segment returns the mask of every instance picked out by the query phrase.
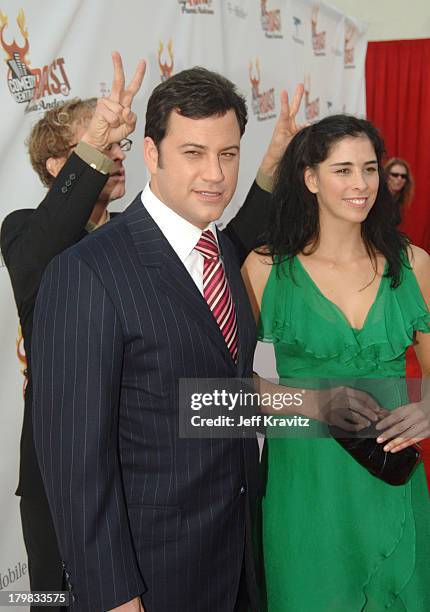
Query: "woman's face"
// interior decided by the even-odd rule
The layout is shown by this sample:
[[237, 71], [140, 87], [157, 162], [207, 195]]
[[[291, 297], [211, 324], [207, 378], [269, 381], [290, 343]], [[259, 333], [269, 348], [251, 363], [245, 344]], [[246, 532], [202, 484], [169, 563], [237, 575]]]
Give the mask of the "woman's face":
[[364, 135], [354, 137], [346, 137], [338, 141], [332, 148], [328, 157], [314, 169], [308, 167], [305, 172], [305, 181], [309, 190], [317, 196], [320, 218], [329, 217], [352, 222], [364, 222], [376, 199], [379, 185], [378, 164], [374, 148], [368, 137]]
[[387, 184], [390, 191], [394, 196], [401, 191], [405, 185], [408, 177], [408, 172], [406, 167], [401, 164], [394, 164], [389, 170], [387, 174]]

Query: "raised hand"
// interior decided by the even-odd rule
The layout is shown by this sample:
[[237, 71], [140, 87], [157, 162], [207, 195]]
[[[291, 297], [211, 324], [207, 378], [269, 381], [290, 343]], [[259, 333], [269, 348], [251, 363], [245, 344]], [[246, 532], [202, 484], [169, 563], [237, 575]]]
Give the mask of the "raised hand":
[[272, 137], [267, 150], [260, 165], [260, 169], [265, 175], [273, 176], [282, 157], [289, 143], [293, 137], [305, 125], [297, 125], [296, 118], [304, 93], [304, 87], [303, 83], [299, 83], [296, 88], [294, 96], [290, 106], [288, 94], [285, 90], [282, 90], [280, 95], [281, 107], [280, 113], [272, 134]]
[[140, 88], [145, 73], [146, 65], [144, 60], [139, 60], [134, 76], [129, 84], [125, 89], [125, 79], [121, 56], [116, 50], [112, 55], [114, 74], [110, 96], [98, 99], [96, 108], [87, 130], [82, 138], [83, 141], [102, 151], [107, 149], [111, 145], [122, 140], [134, 131], [137, 118], [131, 108], [133, 99]]

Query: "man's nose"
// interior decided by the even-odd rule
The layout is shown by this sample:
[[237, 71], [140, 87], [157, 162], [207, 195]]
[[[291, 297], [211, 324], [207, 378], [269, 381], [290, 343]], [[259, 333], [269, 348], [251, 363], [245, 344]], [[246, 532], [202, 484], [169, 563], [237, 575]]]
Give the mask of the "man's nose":
[[221, 182], [224, 178], [224, 176], [219, 157], [217, 156], [209, 156], [206, 158], [204, 168], [202, 173], [202, 177], [205, 181], [210, 182]]
[[115, 161], [122, 161], [126, 158], [126, 154], [125, 153], [121, 148], [119, 144], [120, 143], [113, 143], [107, 152], [106, 152], [108, 157]]

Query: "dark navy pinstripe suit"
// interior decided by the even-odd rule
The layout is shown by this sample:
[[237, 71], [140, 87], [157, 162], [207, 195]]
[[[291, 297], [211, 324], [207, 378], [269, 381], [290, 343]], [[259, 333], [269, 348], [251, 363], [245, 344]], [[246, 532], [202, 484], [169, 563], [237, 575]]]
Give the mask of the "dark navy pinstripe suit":
[[233, 612], [244, 558], [251, 591], [254, 583], [249, 540], [249, 514], [256, 496], [258, 465], [257, 443], [253, 440], [194, 440], [178, 438], [177, 380], [182, 377], [251, 377], [255, 337], [255, 326], [232, 243], [220, 234], [220, 245], [237, 312], [239, 335], [239, 365], [234, 365], [217, 324], [188, 272], [143, 206], [139, 195], [126, 212], [52, 261], [44, 276], [36, 305], [32, 351], [34, 388], [34, 431], [37, 454], [54, 519], [67, 577], [74, 600], [72, 610], [96, 612], [114, 607], [142, 593], [146, 612]]

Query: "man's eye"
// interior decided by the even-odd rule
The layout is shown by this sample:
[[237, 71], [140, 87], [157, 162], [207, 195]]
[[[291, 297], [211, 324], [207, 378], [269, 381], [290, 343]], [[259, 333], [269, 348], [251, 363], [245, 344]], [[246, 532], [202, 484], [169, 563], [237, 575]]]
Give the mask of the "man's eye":
[[366, 168], [366, 172], [371, 174], [377, 172], [377, 168], [375, 167], [370, 166]]
[[192, 157], [196, 157], [200, 155], [201, 153], [200, 151], [196, 150], [189, 150], [185, 151], [185, 153], [186, 155]]
[[349, 174], [350, 170], [349, 168], [340, 168], [336, 170], [336, 173], [341, 174]]
[[233, 152], [225, 152], [220, 155], [225, 159], [234, 159], [237, 155], [237, 153]]

